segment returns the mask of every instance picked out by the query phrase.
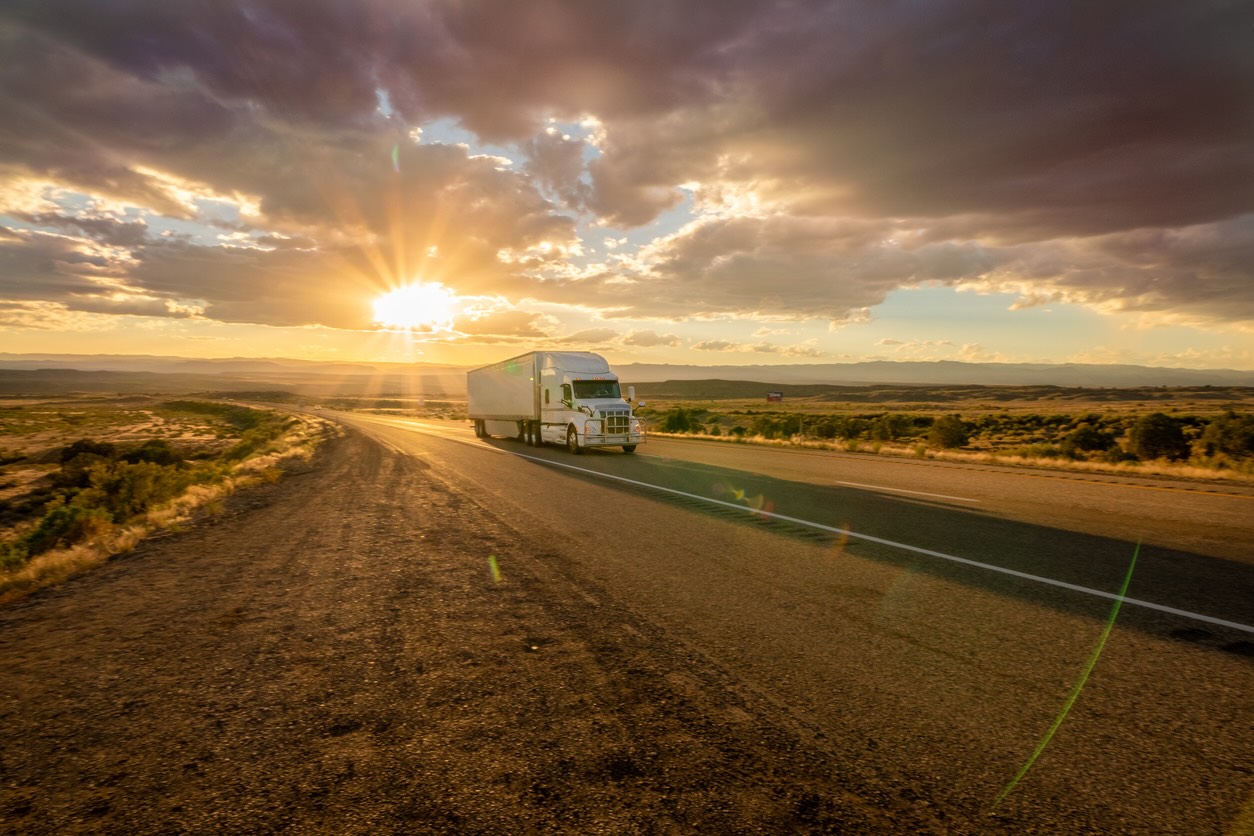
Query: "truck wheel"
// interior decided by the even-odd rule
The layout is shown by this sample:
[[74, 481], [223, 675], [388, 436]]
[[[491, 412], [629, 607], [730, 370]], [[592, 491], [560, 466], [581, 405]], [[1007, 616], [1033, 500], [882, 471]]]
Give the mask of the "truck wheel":
[[484, 421], [481, 419], [474, 420], [474, 430], [476, 437], [481, 438], [486, 436]]
[[622, 450], [623, 448], [624, 453], [634, 453], [637, 447], [634, 443], [629, 445], [623, 445]]
[[541, 424], [538, 422], [532, 422], [532, 442], [534, 447], [539, 448], [544, 446]]
[[572, 426], [568, 428], [567, 437], [567, 447], [572, 454], [578, 455], [582, 453], [582, 449], [579, 447], [577, 430]]

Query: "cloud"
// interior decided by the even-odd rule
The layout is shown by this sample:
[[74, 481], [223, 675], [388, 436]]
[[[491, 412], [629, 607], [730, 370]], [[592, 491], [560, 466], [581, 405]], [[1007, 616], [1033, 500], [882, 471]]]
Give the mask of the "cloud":
[[558, 342], [566, 344], [576, 343], [583, 344], [601, 344], [611, 342], [619, 336], [619, 332], [609, 328], [592, 328], [579, 331], [562, 338]]
[[588, 196], [588, 186], [581, 180], [584, 170], [583, 157], [586, 145], [584, 141], [561, 134], [552, 127], [522, 143], [522, 150], [527, 160], [525, 170], [540, 185], [557, 194], [566, 206], [578, 210], [586, 204]]
[[1236, 349], [1229, 345], [1211, 349], [1190, 348], [1176, 352], [1149, 352], [1098, 345], [1068, 357], [1066, 363], [1131, 364], [1155, 367], [1186, 368], [1217, 368], [1246, 369], [1254, 367], [1254, 352], [1246, 349]]
[[958, 361], [976, 363], [985, 363], [996, 362], [1001, 363], [1012, 362], [1013, 358], [999, 352], [992, 352], [985, 350], [983, 346], [977, 343], [962, 344], [957, 356]]
[[732, 341], [720, 340], [704, 340], [693, 344], [692, 348], [699, 351], [707, 351], [720, 352], [741, 350], [741, 345]]
[[[392, 0], [175, 3], [10, 0], [0, 12], [0, 221], [9, 231], [0, 241], [0, 299], [57, 306], [268, 324], [369, 328], [370, 297], [416, 278], [441, 281], [461, 294], [566, 305], [607, 318], [861, 322], [894, 290], [926, 282], [1018, 293], [1016, 310], [1057, 301], [1150, 321], [1239, 330], [1254, 322], [1254, 147], [1249, 115], [1254, 83], [1248, 40], [1254, 9], [1247, 4], [1191, 4], [1155, 0], [1096, 10], [1089, 3], [942, 2], [906, 9], [898, 4], [706, 0], [684, 3], [545, 2], [537, 4]], [[464, 321], [464, 337], [519, 339], [561, 333], [560, 322], [496, 314]], [[413, 137], [413, 130], [441, 119], [505, 148], [512, 159]], [[615, 243], [606, 264], [580, 257], [580, 227]], [[648, 245], [621, 233], [690, 207], [694, 222], [648, 229]], [[642, 330], [624, 345], [675, 346], [677, 339]], [[213, 241], [193, 230], [211, 225], [241, 233], [236, 241]], [[558, 127], [582, 121], [593, 128], [580, 134]], [[733, 350], [770, 351], [765, 341]]]
[[1014, 310], [1055, 302], [1084, 304], [1105, 312], [1143, 315], [1158, 323], [1176, 323], [1215, 327], [1248, 328], [1254, 317], [1254, 213], [1221, 222], [1173, 229], [1146, 229], [997, 249], [992, 256], [997, 268], [964, 283], [975, 289], [1018, 292], [1021, 298], [1012, 306]]
[[891, 347], [895, 353], [904, 353], [931, 352], [936, 349], [953, 348], [955, 344], [948, 340], [921, 340], [915, 339], [904, 341], [888, 338], [876, 341], [875, 346]]
[[630, 330], [622, 340], [623, 345], [643, 347], [655, 347], [659, 346], [676, 347], [681, 344], [680, 338], [673, 334], [659, 334], [653, 329]]
[[824, 319], [837, 324], [866, 320], [866, 309], [881, 303], [894, 288], [929, 281], [976, 280], [995, 269], [1002, 254], [975, 244], [925, 243], [910, 251], [884, 242], [894, 230], [889, 222], [773, 216], [712, 219], [690, 224], [679, 232], [658, 240], [642, 252], [639, 263], [613, 273], [592, 274], [575, 281], [550, 283], [532, 289], [538, 296], [556, 302], [593, 304], [611, 310], [610, 316], [645, 318], [732, 317], [750, 319]]
[[453, 330], [462, 334], [474, 337], [544, 338], [548, 336], [557, 323], [550, 316], [521, 310], [498, 310], [490, 312], [454, 318]]
[[827, 357], [827, 353], [808, 343], [785, 346], [765, 342], [751, 343], [739, 343], [723, 340], [705, 340], [693, 344], [692, 348], [699, 351], [777, 354], [790, 357], [807, 358]]

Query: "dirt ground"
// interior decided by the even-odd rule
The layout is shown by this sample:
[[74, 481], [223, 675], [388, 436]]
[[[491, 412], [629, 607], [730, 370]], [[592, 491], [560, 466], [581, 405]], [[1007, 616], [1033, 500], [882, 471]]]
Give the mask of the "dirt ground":
[[[811, 833], [945, 831], [945, 822], [919, 819], [918, 807], [889, 789], [847, 788], [832, 762], [737, 687], [735, 679], [565, 570], [559, 547], [532, 541], [415, 459], [397, 456], [356, 434], [331, 443], [304, 471], [234, 498], [225, 513], [145, 544], [92, 573], [0, 611], [0, 831], [27, 833]], [[506, 551], [517, 557], [494, 568], [489, 557]]]

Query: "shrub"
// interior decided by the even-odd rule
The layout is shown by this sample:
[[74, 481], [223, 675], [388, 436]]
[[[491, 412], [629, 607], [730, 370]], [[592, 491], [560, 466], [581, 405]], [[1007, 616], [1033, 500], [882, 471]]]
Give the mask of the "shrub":
[[892, 441], [909, 434], [913, 427], [913, 422], [908, 416], [894, 413], [886, 413], [873, 420], [871, 424], [871, 438], [876, 441]]
[[159, 503], [177, 496], [192, 482], [190, 475], [183, 471], [149, 462], [127, 463], [123, 461], [94, 466], [90, 472], [91, 487], [79, 494], [74, 501], [78, 504], [98, 507], [106, 511], [115, 522], [121, 523]]
[[154, 439], [146, 442], [138, 448], [123, 455], [122, 460], [130, 463], [147, 462], [165, 466], [180, 465], [184, 460], [182, 455], [166, 441], [162, 439]]
[[691, 431], [692, 427], [692, 419], [688, 411], [682, 407], [678, 407], [667, 412], [662, 420], [660, 428], [661, 432], [678, 433], [686, 433]]
[[1063, 454], [1069, 457], [1076, 458], [1080, 453], [1094, 451], [1100, 452], [1108, 450], [1115, 446], [1117, 442], [1113, 433], [1101, 431], [1090, 424], [1086, 422], [1080, 424], [1077, 428], [1063, 438], [1060, 446]]
[[21, 568], [28, 561], [28, 547], [24, 541], [0, 543], [0, 571], [11, 572]]
[[107, 531], [111, 526], [112, 521], [109, 512], [102, 508], [93, 508], [75, 504], [62, 504], [51, 509], [41, 520], [38, 526], [24, 538], [22, 543], [29, 555], [37, 555], [55, 548], [72, 545]]
[[1187, 459], [1190, 453], [1190, 448], [1179, 422], [1160, 412], [1140, 417], [1132, 427], [1129, 434], [1129, 451], [1141, 459], [1168, 459], [1173, 461]]
[[965, 422], [959, 417], [955, 415], [946, 415], [935, 421], [928, 434], [928, 440], [934, 446], [945, 448], [959, 448], [967, 445], [969, 441], [968, 429]]
[[65, 447], [60, 452], [59, 459], [62, 465], [66, 464], [82, 454], [86, 454], [92, 456], [105, 459], [112, 458], [116, 455], [116, 447], [112, 443], [100, 442], [90, 439], [80, 439]]
[[774, 439], [780, 431], [776, 421], [773, 417], [760, 415], [754, 417], [750, 425], [749, 430], [749, 434], [760, 436], [767, 439]]
[[1230, 410], [1224, 415], [1210, 422], [1202, 432], [1201, 442], [1204, 454], [1211, 457], [1221, 452], [1234, 458], [1254, 457], [1254, 415], [1239, 415]]

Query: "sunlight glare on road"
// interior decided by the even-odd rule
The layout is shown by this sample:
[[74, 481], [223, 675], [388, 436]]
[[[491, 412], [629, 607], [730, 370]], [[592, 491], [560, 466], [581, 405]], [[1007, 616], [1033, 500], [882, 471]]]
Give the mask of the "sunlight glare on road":
[[713, 487], [713, 496], [729, 495], [737, 502], [743, 503], [751, 511], [770, 513], [773, 512], [775, 505], [773, 501], [766, 498], [761, 494], [749, 497], [745, 490], [720, 483], [716, 483]]

